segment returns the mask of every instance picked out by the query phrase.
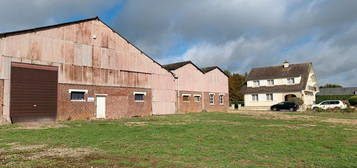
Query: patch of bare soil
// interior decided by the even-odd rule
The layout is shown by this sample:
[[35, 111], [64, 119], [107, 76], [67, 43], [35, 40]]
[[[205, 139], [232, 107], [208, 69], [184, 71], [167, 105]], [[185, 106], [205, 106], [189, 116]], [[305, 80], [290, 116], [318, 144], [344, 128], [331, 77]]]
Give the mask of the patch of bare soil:
[[319, 121], [331, 123], [337, 123], [344, 124], [357, 125], [357, 119], [345, 119], [329, 118], [316, 116], [300, 115], [290, 115], [277, 112], [265, 111], [232, 111], [229, 113], [235, 113], [253, 116], [257, 118], [271, 119], [288, 120], [295, 120], [314, 121]]
[[262, 125], [265, 127], [282, 127], [294, 129], [297, 129], [309, 127], [314, 127], [317, 125], [309, 124], [302, 124], [296, 125], [280, 124], [272, 124], [270, 125]]
[[217, 123], [221, 123], [235, 125], [241, 125], [239, 124], [241, 123], [232, 121], [220, 120], [209, 120], [206, 122]]
[[37, 152], [32, 154], [28, 159], [35, 160], [35, 159], [51, 157], [58, 158], [73, 158], [84, 157], [89, 155], [95, 152], [96, 151], [88, 148], [51, 148], [43, 151]]
[[34, 130], [38, 129], [42, 129], [57, 128], [68, 127], [68, 126], [55, 122], [30, 122], [26, 123], [22, 123], [18, 124], [20, 126], [16, 128], [13, 129], [34, 129]]
[[46, 147], [46, 145], [28, 145], [24, 146], [16, 144], [12, 146], [11, 149], [11, 150], [16, 151], [29, 151], [42, 149]]
[[[102, 153], [101, 151], [89, 148], [69, 148], [65, 147], [47, 148], [47, 145], [21, 145], [17, 143], [11, 143], [7, 144], [9, 147], [5, 149], [0, 149], [0, 166], [9, 166], [11, 167], [26, 161], [44, 159], [49, 159], [70, 160], [76, 161], [76, 163], [80, 160], [90, 156], [90, 155], [95, 154]], [[11, 161], [15, 159], [17, 161]]]
[[125, 122], [124, 125], [129, 126], [144, 126], [148, 125], [148, 122]]

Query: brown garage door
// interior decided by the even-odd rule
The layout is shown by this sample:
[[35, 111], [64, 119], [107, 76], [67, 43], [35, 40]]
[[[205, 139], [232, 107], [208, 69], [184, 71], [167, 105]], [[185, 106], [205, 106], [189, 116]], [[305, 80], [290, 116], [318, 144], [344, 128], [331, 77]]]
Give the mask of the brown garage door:
[[11, 82], [10, 115], [13, 122], [45, 121], [56, 119], [57, 107], [57, 93], [58, 73], [56, 67], [41, 66], [25, 64], [17, 64], [13, 63], [11, 70]]

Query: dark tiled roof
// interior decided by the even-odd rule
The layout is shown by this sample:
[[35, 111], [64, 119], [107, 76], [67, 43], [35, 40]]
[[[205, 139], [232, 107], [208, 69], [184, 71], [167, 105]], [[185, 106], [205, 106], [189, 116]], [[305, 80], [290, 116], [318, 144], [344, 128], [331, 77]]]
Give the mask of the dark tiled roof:
[[250, 72], [247, 78], [247, 80], [252, 80], [271, 79], [281, 78], [292, 77], [296, 77], [301, 76], [304, 74], [308, 74], [311, 63], [303, 63], [301, 64], [290, 64], [288, 68], [284, 68], [282, 65], [280, 66], [263, 67], [259, 68], [253, 68]]
[[164, 68], [169, 71], [173, 71], [182, 67], [188, 64], [191, 64], [204, 74], [209, 72], [215, 69], [218, 69], [219, 70], [228, 77], [228, 75], [221, 69], [217, 66], [208, 67], [200, 68], [193, 63], [194, 62], [188, 61], [183, 61], [185, 62], [180, 62], [169, 64], [163, 65]]
[[250, 87], [246, 87], [246, 86], [241, 89], [242, 92], [246, 94], [257, 93], [261, 93], [284, 92], [292, 92], [301, 91], [305, 89], [307, 84], [307, 81], [309, 76], [310, 70], [312, 63], [303, 63], [301, 64], [291, 64], [288, 68], [284, 68], [281, 64], [281, 66], [277, 66], [257, 68], [253, 68], [249, 74], [247, 78], [248, 81], [251, 80], [276, 79], [279, 78], [297, 77], [301, 76], [301, 80], [299, 84], [293, 85], [280, 85], [272, 86]]
[[195, 66], [191, 61], [183, 61], [185, 62], [180, 62], [169, 64], [163, 65], [164, 68], [169, 71], [172, 71], [182, 67], [188, 64], [191, 64]]
[[320, 92], [316, 95], [355, 95], [353, 94], [357, 93], [357, 87], [350, 87], [346, 88], [320, 88]]
[[227, 76], [228, 77], [229, 77], [222, 69], [217, 66], [214, 66], [210, 67], [205, 67], [200, 69], [205, 73], [207, 73], [215, 69], [217, 69]]
[[215, 66], [211, 66], [213, 67], [205, 67], [200, 69], [205, 73], [209, 72], [219, 67]]

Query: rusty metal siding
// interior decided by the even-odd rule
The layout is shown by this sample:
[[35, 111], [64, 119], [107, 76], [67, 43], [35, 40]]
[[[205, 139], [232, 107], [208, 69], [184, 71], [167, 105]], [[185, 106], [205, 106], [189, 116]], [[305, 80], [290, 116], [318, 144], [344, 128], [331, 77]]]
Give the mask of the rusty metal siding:
[[45, 120], [56, 120], [57, 102], [57, 75], [58, 73], [56, 68], [50, 67], [37, 66], [29, 65], [13, 64], [11, 70], [11, 87], [10, 110], [10, 116], [13, 122], [17, 122]]

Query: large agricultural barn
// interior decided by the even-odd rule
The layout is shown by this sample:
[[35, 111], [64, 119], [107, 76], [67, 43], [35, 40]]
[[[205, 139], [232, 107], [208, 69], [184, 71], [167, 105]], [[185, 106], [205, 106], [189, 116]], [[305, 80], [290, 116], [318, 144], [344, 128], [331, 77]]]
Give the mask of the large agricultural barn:
[[[152, 59], [96, 17], [89, 19], [32, 29], [0, 34], [0, 100], [2, 104], [0, 111], [0, 118], [8, 122], [14, 122], [48, 120], [74, 120], [104, 118], [112, 119], [125, 117], [169, 114], [180, 113], [178, 106], [178, 83], [179, 78]], [[222, 84], [227, 86], [227, 90], [220, 92], [228, 95], [228, 78], [224, 78]], [[193, 83], [202, 79], [192, 80]], [[228, 108], [228, 104], [223, 107]]]

